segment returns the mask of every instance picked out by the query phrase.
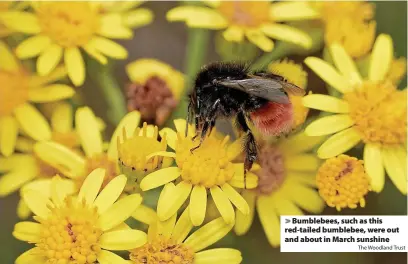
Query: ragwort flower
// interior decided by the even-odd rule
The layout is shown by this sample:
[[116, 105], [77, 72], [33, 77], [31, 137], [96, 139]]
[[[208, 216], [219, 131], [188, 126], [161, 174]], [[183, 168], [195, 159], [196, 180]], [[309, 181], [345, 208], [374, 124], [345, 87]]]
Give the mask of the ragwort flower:
[[[205, 139], [200, 148], [196, 149], [192, 154], [190, 150], [199, 143], [198, 137], [193, 140], [194, 130], [190, 125], [189, 134], [185, 137], [186, 121], [179, 119], [174, 121], [177, 131], [172, 130], [168, 128], [163, 129], [160, 134], [167, 137], [168, 144], [176, 153], [170, 152], [161, 154], [167, 156], [174, 157], [177, 165], [176, 167], [165, 168], [146, 175], [140, 184], [141, 189], [145, 191], [165, 185], [160, 195], [157, 207], [157, 213], [160, 220], [166, 220], [173, 216], [190, 196], [189, 206], [190, 217], [193, 224], [197, 226], [203, 223], [206, 211], [207, 201], [207, 191], [209, 191], [221, 215], [228, 224], [233, 223], [235, 218], [234, 205], [244, 214], [248, 214], [248, 205], [242, 197], [234, 188], [244, 188], [244, 173], [243, 163], [234, 163], [230, 161], [242, 152], [242, 148], [240, 139], [228, 145], [229, 137], [227, 136], [220, 139], [214, 130], [211, 135]], [[257, 177], [249, 172], [246, 178], [246, 188], [252, 188], [256, 187], [257, 181]], [[173, 190], [168, 187], [174, 179], [180, 181]]]
[[69, 86], [62, 84], [50, 84], [53, 82], [65, 76], [67, 72], [62, 68], [58, 68], [46, 76], [41, 77], [31, 74], [25, 70], [4, 42], [0, 42], [0, 55], [1, 59], [0, 64], [1, 101], [0, 108], [0, 151], [2, 155], [9, 156], [14, 152], [16, 141], [20, 128], [27, 135], [36, 140], [46, 140], [51, 138], [51, 130], [46, 120], [42, 115], [31, 103], [43, 103], [57, 101], [67, 98], [72, 97], [75, 91]]
[[300, 45], [306, 48], [311, 47], [312, 41], [310, 37], [302, 31], [291, 26], [279, 23], [280, 22], [313, 19], [319, 17], [319, 13], [305, 3], [301, 2], [291, 2], [271, 3], [267, 1], [262, 2], [258, 1], [203, 1], [208, 7], [196, 6], [180, 6], [170, 10], [167, 14], [168, 21], [185, 21], [187, 26], [195, 28], [204, 28], [220, 30], [226, 29], [223, 33], [224, 38], [229, 41], [242, 42], [245, 37], [251, 42], [260, 48], [265, 51], [270, 51], [274, 48], [274, 43], [270, 38], [289, 42]]
[[374, 17], [374, 5], [365, 1], [310, 1], [309, 4], [318, 11], [325, 26], [325, 34], [324, 34], [326, 45], [328, 46], [334, 43], [340, 43], [351, 57], [358, 58], [367, 54], [371, 49], [375, 38], [376, 24]]
[[38, 222], [21, 222], [16, 224], [12, 235], [20, 240], [35, 244], [35, 247], [25, 252], [16, 259], [15, 263], [19, 264], [30, 263], [80, 263], [84, 264], [105, 263], [118, 263], [125, 262], [122, 258], [107, 250], [127, 250], [138, 247], [146, 243], [147, 236], [144, 232], [137, 230], [132, 230], [123, 223], [141, 203], [143, 198], [138, 194], [134, 194], [116, 201], [126, 185], [126, 176], [122, 175], [115, 178], [99, 193], [101, 187], [104, 180], [105, 173], [104, 169], [97, 169], [92, 172], [87, 177], [77, 196], [67, 195], [66, 190], [61, 186], [59, 176], [53, 178], [51, 189], [51, 200], [40, 192], [33, 190], [29, 190], [23, 193], [24, 200], [35, 215], [34, 219]]
[[322, 137], [308, 137], [302, 132], [290, 136], [288, 139], [281, 139], [275, 142], [260, 142], [258, 158], [258, 162], [251, 171], [259, 177], [257, 189], [251, 190], [243, 190], [242, 195], [247, 202], [250, 208], [248, 215], [244, 215], [240, 212], [237, 212], [234, 230], [239, 236], [247, 233], [252, 224], [255, 211], [257, 211], [262, 225], [268, 240], [271, 245], [275, 247], [280, 245], [280, 215], [304, 215], [302, 210], [317, 214], [323, 210], [324, 204], [316, 189], [316, 174], [319, 164], [319, 159], [314, 155], [309, 152], [322, 141]]
[[363, 80], [354, 63], [343, 47], [337, 44], [330, 45], [331, 54], [338, 71], [332, 66], [318, 58], [312, 57], [306, 58], [305, 63], [331, 86], [343, 94], [343, 98], [341, 99], [327, 95], [316, 94], [305, 96], [303, 100], [304, 106], [336, 114], [321, 118], [311, 123], [306, 129], [307, 134], [313, 136], [334, 134], [322, 144], [318, 150], [318, 157], [323, 158], [331, 158], [343, 153], [354, 147], [361, 141], [365, 144], [364, 149], [364, 167], [371, 180], [372, 189], [377, 192], [381, 191], [384, 185], [384, 167], [395, 186], [405, 195], [407, 192], [406, 150], [405, 150], [407, 127], [407, 96], [406, 89], [398, 90], [392, 82], [386, 79], [393, 56], [393, 44], [390, 36], [382, 34], [376, 39], [371, 57], [367, 79]]
[[337, 157], [331, 158], [325, 161], [320, 167], [317, 173], [316, 180], [320, 195], [330, 207], [334, 207], [339, 211], [343, 208], [347, 208], [356, 209], [358, 204], [362, 207], [366, 206], [364, 196], [371, 190], [369, 178], [366, 173], [362, 161], [352, 157], [342, 154]]
[[162, 126], [166, 120], [177, 105], [180, 99], [181, 94], [184, 88], [184, 78], [183, 74], [166, 64], [157, 60], [151, 59], [139, 59], [127, 65], [126, 70], [131, 83], [127, 88], [127, 106], [129, 111], [138, 110], [141, 114], [142, 119], [147, 122]]
[[[227, 225], [221, 217], [210, 222], [200, 228], [190, 235], [189, 234], [193, 227], [189, 215], [188, 207], [181, 215], [176, 223], [176, 214], [164, 222], [158, 221], [150, 226], [148, 232], [148, 240], [146, 244], [130, 251], [130, 263], [138, 264], [149, 263], [166, 263], [195, 264], [203, 264], [222, 263], [239, 264], [242, 260], [241, 252], [237, 250], [229, 248], [219, 248], [202, 250], [212, 245], [225, 236], [232, 229], [232, 225]], [[170, 189], [176, 188], [172, 183]]]
[[63, 60], [70, 78], [76, 86], [82, 85], [85, 79], [85, 69], [84, 60], [80, 50], [82, 49], [91, 56], [103, 64], [107, 63], [107, 57], [118, 59], [122, 59], [126, 58], [128, 54], [126, 49], [108, 38], [131, 39], [133, 35], [132, 30], [123, 22], [121, 13], [101, 13], [99, 3], [85, 2], [32, 2], [34, 12], [25, 12], [9, 11], [1, 15], [2, 20], [8, 27], [20, 32], [34, 36], [30, 37], [19, 44], [16, 50], [17, 56], [22, 59], [26, 59], [38, 56], [37, 63], [37, 72], [42, 76], [49, 73]]

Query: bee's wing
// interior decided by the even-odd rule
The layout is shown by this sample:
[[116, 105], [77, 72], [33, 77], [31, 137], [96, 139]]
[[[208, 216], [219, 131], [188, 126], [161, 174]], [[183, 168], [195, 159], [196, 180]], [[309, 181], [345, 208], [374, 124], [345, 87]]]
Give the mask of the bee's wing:
[[285, 93], [283, 89], [285, 88], [282, 82], [277, 81], [277, 80], [261, 78], [252, 78], [254, 79], [228, 80], [219, 82], [217, 83], [226, 87], [239, 90], [247, 93], [251, 95], [257, 96], [268, 100], [273, 102], [282, 103], [289, 103], [289, 98]]
[[298, 96], [304, 96], [306, 92], [305, 91], [305, 90], [291, 83], [285, 82], [281, 82], [282, 86], [283, 84], [283, 89], [289, 94], [290, 94]]

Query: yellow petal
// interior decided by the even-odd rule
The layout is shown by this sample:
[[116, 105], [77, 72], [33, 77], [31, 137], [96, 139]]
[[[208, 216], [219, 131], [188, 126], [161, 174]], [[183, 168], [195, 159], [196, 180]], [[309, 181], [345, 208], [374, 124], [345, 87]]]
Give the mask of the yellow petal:
[[303, 62], [310, 68], [322, 79], [328, 84], [342, 93], [353, 91], [351, 85], [345, 77], [339, 74], [334, 67], [329, 64], [321, 59], [316, 57], [307, 57]]
[[127, 181], [127, 177], [124, 174], [117, 176], [110, 181], [103, 189], [96, 199], [94, 203], [94, 206], [98, 208], [98, 212], [101, 214], [105, 212], [119, 197], [122, 193]]
[[83, 46], [83, 48], [86, 52], [87, 53], [96, 60], [100, 63], [104, 65], [107, 64], [108, 61], [106, 57], [99, 52], [94, 45], [90, 42], [89, 42]]
[[16, 142], [15, 149], [19, 151], [20, 152], [25, 153], [29, 153], [33, 152], [34, 143], [36, 142], [36, 141], [30, 138], [20, 137], [18, 137]]
[[177, 133], [173, 130], [169, 128], [162, 128], [159, 133], [161, 137], [164, 137], [165, 134], [166, 136], [167, 145], [172, 149], [175, 150], [176, 146], [177, 137]]
[[89, 205], [93, 204], [97, 195], [98, 194], [103, 182], [105, 175], [105, 169], [99, 168], [98, 168], [94, 170], [85, 178], [78, 195], [78, 201], [80, 202], [85, 201], [86, 204]]
[[406, 150], [401, 147], [382, 147], [381, 152], [385, 169], [391, 180], [397, 188], [403, 195], [407, 195], [407, 155]]
[[264, 34], [272, 38], [287, 42], [293, 43], [301, 46], [307, 49], [311, 47], [312, 45], [312, 40], [310, 36], [306, 33], [294, 27], [288, 25], [272, 23], [267, 23], [262, 26], [262, 30]]
[[238, 26], [232, 25], [228, 27], [223, 33], [224, 38], [228, 41], [241, 42], [243, 41], [244, 35], [244, 30]]
[[190, 27], [200, 28], [215, 29], [220, 29], [225, 28], [228, 24], [227, 20], [218, 12], [210, 8], [205, 7], [193, 6], [180, 6], [175, 8], [174, 8], [167, 12], [166, 17], [168, 21], [184, 21]]
[[311, 187], [315, 188], [317, 185], [316, 180], [316, 176], [315, 172], [305, 172], [289, 171], [291, 172], [287, 172], [287, 176], [285, 176], [289, 178], [295, 182], [299, 184], [302, 184]]
[[266, 52], [269, 52], [273, 50], [274, 46], [274, 44], [272, 40], [265, 36], [265, 34], [260, 30], [247, 30], [245, 33], [245, 34], [249, 41], [256, 45], [257, 46], [261, 49]]
[[26, 59], [36, 57], [47, 49], [51, 43], [51, 39], [48, 36], [44, 35], [35, 35], [35, 36], [27, 38], [27, 39], [23, 41], [17, 46], [16, 51], [16, 56], [21, 59]]
[[100, 25], [98, 33], [103, 37], [112, 38], [128, 39], [132, 38], [133, 34], [132, 30], [128, 28], [123, 26], [123, 19], [121, 14], [117, 13], [109, 13], [107, 14], [102, 16], [100, 20]]
[[60, 61], [62, 57], [62, 47], [56, 44], [52, 44], [52, 45], [46, 48], [44, 52], [40, 55], [37, 61], [37, 71], [40, 76], [44, 76], [47, 75], [55, 69], [57, 65]]
[[0, 69], [3, 70], [10, 71], [14, 72], [20, 69], [20, 65], [18, 61], [14, 56], [14, 55], [6, 44], [2, 41], [0, 41], [0, 55], [2, 63], [0, 65]]
[[33, 248], [23, 253], [15, 260], [15, 264], [43, 264], [44, 262], [44, 257], [37, 254], [38, 250], [36, 247]]
[[132, 217], [138, 221], [149, 225], [153, 223], [155, 221], [157, 221], [157, 215], [155, 211], [155, 210], [142, 204], [132, 213]]
[[384, 186], [385, 180], [385, 176], [383, 163], [382, 159], [380, 146], [373, 144], [366, 144], [364, 148], [364, 166], [367, 173], [371, 180], [370, 185], [373, 191], [377, 192], [381, 192]]
[[44, 117], [36, 108], [31, 105], [26, 103], [26, 104], [21, 105], [15, 109], [15, 115], [17, 120], [22, 128], [29, 136], [38, 141], [43, 140], [47, 140], [51, 138], [51, 130], [49, 125], [47, 121]]
[[52, 83], [66, 77], [67, 76], [67, 72], [64, 66], [57, 66], [54, 71], [53, 71], [48, 75], [44, 76], [34, 75], [30, 76], [29, 84], [31, 88], [36, 88], [40, 87], [45, 86], [50, 83]]
[[293, 135], [287, 139], [282, 139], [280, 143], [279, 144], [280, 149], [286, 154], [296, 154], [306, 152], [311, 150], [316, 146], [320, 144], [324, 139], [324, 137], [320, 136], [309, 136], [305, 134], [307, 133], [301, 132], [298, 133]]
[[255, 210], [256, 192], [252, 191], [243, 191], [242, 196], [245, 200], [247, 203], [249, 207], [249, 214], [245, 215], [242, 212], [238, 211], [236, 213], [236, 222], [234, 228], [235, 233], [238, 235], [243, 235], [247, 233], [252, 224], [254, 216]]
[[144, 8], [137, 8], [139, 9], [129, 11], [124, 14], [123, 15], [122, 20], [123, 22], [127, 27], [134, 28], [140, 27], [149, 24], [153, 21], [154, 16], [151, 10]]
[[[282, 194], [287, 197], [294, 202], [300, 207], [306, 211], [312, 213], [319, 214], [324, 209], [325, 203], [316, 190], [311, 188], [292, 180], [290, 180], [287, 186], [287, 190], [291, 191], [282, 191]], [[278, 199], [276, 203], [280, 203]]]
[[[78, 190], [76, 189], [78, 188], [75, 182], [71, 180], [67, 179], [63, 179], [59, 176], [54, 176], [51, 180], [51, 186], [47, 188], [49, 189], [46, 191], [50, 192], [52, 201], [56, 206], [63, 206], [65, 202], [66, 197], [75, 193], [76, 194]], [[37, 190], [42, 187], [41, 184], [40, 186], [36, 186]], [[28, 187], [27, 185], [32, 185], [32, 183], [25, 185], [29, 188], [35, 188], [33, 187]], [[44, 188], [41, 190], [44, 195]], [[46, 185], [46, 181], [45, 184], [42, 185]], [[24, 193], [25, 187], [23, 191]], [[50, 182], [49, 179], [48, 182]]]
[[202, 2], [206, 5], [210, 7], [215, 8], [220, 7], [218, 6], [222, 3], [221, 2], [220, 0], [203, 0]]
[[380, 34], [377, 38], [374, 44], [370, 60], [369, 68], [368, 79], [374, 81], [380, 81], [384, 79], [388, 72], [392, 61], [394, 56], [393, 55], [394, 51], [393, 50], [393, 41], [390, 35], [384, 34]]
[[228, 248], [218, 248], [214, 249], [211, 249], [196, 253], [194, 259], [194, 264], [210, 264], [215, 263], [234, 264], [238, 264], [242, 262], [242, 258], [241, 253], [239, 250]]
[[126, 220], [142, 202], [142, 197], [138, 194], [132, 194], [121, 199], [115, 203], [108, 209], [102, 214], [98, 220], [98, 224], [104, 232], [105, 231], [111, 229], [118, 225], [122, 222]]
[[11, 155], [14, 151], [17, 139], [18, 131], [18, 125], [16, 120], [11, 115], [9, 116], [5, 116], [1, 118], [0, 119], [0, 150], [1, 154], [7, 157]]
[[35, 159], [30, 159], [20, 165], [26, 167], [21, 167], [1, 176], [0, 179], [0, 197], [6, 196], [15, 191], [26, 183], [30, 181], [35, 178], [38, 174], [38, 170]]
[[103, 233], [101, 237], [99, 238], [98, 245], [102, 248], [110, 250], [128, 250], [136, 248], [141, 246], [145, 244], [147, 240], [147, 236], [144, 232], [137, 230], [133, 230], [122, 230], [114, 231]]
[[191, 230], [192, 230], [193, 226], [190, 215], [190, 209], [189, 209], [191, 205], [189, 205], [184, 211], [181, 215], [174, 227], [172, 234], [172, 237], [176, 242], [177, 243], [181, 244], [188, 235]]
[[79, 49], [75, 47], [71, 48], [69, 48], [65, 50], [64, 56], [64, 60], [67, 70], [69, 78], [70, 78], [75, 86], [81, 86], [83, 83], [85, 79], [85, 67], [83, 59], [81, 53]]
[[176, 223], [177, 214], [175, 213], [168, 219], [164, 221], [158, 221], [157, 224], [157, 233], [161, 236], [168, 239], [171, 237], [174, 227]]
[[181, 170], [177, 167], [168, 167], [170, 168], [165, 168], [151, 173], [146, 176], [143, 179], [140, 184], [140, 188], [144, 191], [145, 191], [156, 188], [163, 185], [176, 179], [180, 176]]
[[197, 252], [212, 245], [221, 239], [228, 234], [231, 229], [232, 229], [233, 225], [226, 224], [222, 217], [220, 217], [210, 222], [203, 226], [191, 235], [185, 240], [184, 244], [190, 248], [195, 252]]
[[283, 194], [282, 196], [282, 192], [276, 192], [274, 196], [274, 200], [276, 201], [274, 204], [278, 215], [303, 215], [303, 213], [301, 209], [295, 205], [295, 203], [289, 199], [287, 199]]
[[280, 225], [279, 218], [277, 214], [276, 210], [273, 204], [271, 204], [269, 197], [265, 196], [259, 196], [257, 203], [257, 209], [260, 221], [262, 225], [268, 240], [270, 244], [274, 247], [280, 246]]
[[243, 137], [240, 137], [229, 145], [227, 149], [227, 154], [228, 160], [233, 160], [243, 153], [244, 148], [243, 141]]
[[101, 264], [129, 264], [128, 261], [125, 260], [119, 256], [109, 251], [105, 250], [101, 250], [98, 254], [97, 257], [98, 263]]
[[54, 110], [51, 117], [51, 125], [53, 129], [57, 132], [62, 133], [71, 132], [73, 129], [73, 110], [71, 105], [67, 103], [61, 103], [57, 105], [57, 106]]
[[37, 34], [41, 32], [41, 28], [38, 21], [37, 17], [34, 14], [26, 12], [13, 11], [9, 11], [7, 12], [3, 12], [0, 16], [0, 18], [5, 26], [9, 28], [22, 33], [31, 34]]
[[332, 136], [323, 143], [320, 147], [317, 152], [319, 158], [325, 159], [329, 158], [334, 157], [347, 151], [355, 146], [360, 142], [361, 138], [358, 132], [353, 128], [349, 128], [338, 133]]
[[52, 142], [37, 142], [34, 147], [34, 151], [38, 157], [44, 161], [51, 166], [57, 169], [62, 173], [67, 176], [71, 178], [76, 178], [81, 176], [85, 168], [85, 160], [79, 155], [73, 151], [66, 147], [60, 144]]
[[355, 124], [354, 123], [354, 122], [349, 115], [345, 114], [338, 114], [340, 115], [335, 115], [327, 116], [320, 118], [315, 121], [314, 121], [307, 126], [305, 130], [305, 133], [310, 136], [318, 136], [332, 134], [350, 127]]
[[333, 113], [348, 113], [349, 111], [349, 106], [347, 102], [341, 99], [332, 96], [320, 94], [309, 94], [311, 95], [304, 96], [302, 99], [303, 105], [310, 108]]
[[75, 94], [75, 90], [71, 87], [67, 85], [63, 84], [54, 84], [44, 87], [40, 88], [30, 89], [28, 94], [29, 98], [30, 101], [38, 103], [51, 102], [60, 100], [70, 98]]
[[192, 222], [194, 226], [200, 226], [203, 222], [205, 217], [207, 202], [207, 191], [205, 187], [200, 185], [196, 185], [193, 189], [191, 194], [189, 207], [191, 222]]
[[140, 112], [136, 111], [132, 111], [124, 116], [121, 120], [119, 124], [117, 126], [111, 138], [108, 151], [108, 156], [112, 159], [116, 160], [117, 158], [117, 137], [120, 137], [119, 138], [122, 143], [123, 127], [125, 130], [127, 135], [132, 135], [134, 131], [138, 126], [140, 122], [141, 117]]
[[210, 189], [211, 195], [213, 199], [215, 204], [221, 215], [227, 224], [234, 224], [235, 218], [235, 213], [232, 205], [226, 194], [217, 186], [215, 186]]
[[285, 168], [290, 171], [307, 171], [311, 172], [316, 171], [319, 165], [319, 159], [313, 154], [298, 154], [290, 157], [289, 159], [285, 160]]
[[338, 43], [335, 43], [330, 46], [330, 51], [333, 61], [337, 68], [346, 80], [351, 84], [361, 84], [362, 82], [362, 78], [360, 74], [357, 69], [356, 65], [353, 60], [348, 54], [346, 50]]
[[236, 206], [238, 210], [242, 212], [244, 215], [248, 215], [249, 213], [249, 207], [245, 199], [232, 187], [227, 183], [225, 183], [225, 184], [221, 186], [222, 190], [226, 195], [231, 202]]
[[84, 150], [85, 154], [89, 157], [99, 154], [103, 153], [103, 144], [101, 134], [98, 128], [98, 123], [96, 118], [92, 110], [88, 107], [82, 107], [77, 110], [75, 118], [76, 124], [76, 128], [80, 138], [82, 147]]
[[13, 235], [17, 239], [31, 243], [33, 243], [40, 242], [41, 234], [41, 224], [32, 222], [19, 222], [14, 226]]
[[96, 50], [105, 55], [112, 58], [119, 59], [123, 59], [127, 58], [128, 54], [127, 50], [123, 47], [115, 42], [103, 37], [95, 37], [97, 36], [93, 37], [91, 41], [91, 45], [95, 47]]
[[254, 174], [251, 172], [247, 172], [246, 176], [244, 178], [243, 168], [243, 164], [234, 164], [235, 170], [234, 176], [228, 183], [232, 186], [237, 188], [241, 188], [252, 189], [257, 187], [258, 183], [258, 177]]
[[52, 206], [52, 202], [46, 197], [42, 194], [34, 190], [28, 190], [23, 193], [22, 192], [22, 196], [27, 205], [34, 214], [44, 219], [46, 219], [50, 213], [48, 206]]
[[157, 214], [158, 216], [161, 221], [164, 221], [168, 219], [173, 216], [187, 199], [190, 194], [192, 187], [193, 186], [189, 183], [182, 181], [172, 190], [170, 191], [171, 195], [170, 194], [171, 199], [160, 199], [160, 206], [158, 203]]
[[21, 219], [26, 219], [31, 216], [31, 211], [28, 207], [24, 200], [21, 197], [17, 206], [17, 214], [20, 220]]
[[311, 19], [316, 19], [320, 17], [320, 14], [313, 8], [312, 8], [310, 4], [306, 2], [279, 2], [277, 3], [273, 3], [270, 8], [269, 13], [270, 18], [274, 21], [278, 22], [279, 21], [293, 21]]

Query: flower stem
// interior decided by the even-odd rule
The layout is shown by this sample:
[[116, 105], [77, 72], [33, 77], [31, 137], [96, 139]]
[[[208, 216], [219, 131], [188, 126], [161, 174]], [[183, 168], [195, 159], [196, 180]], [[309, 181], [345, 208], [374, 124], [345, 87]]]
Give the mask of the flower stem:
[[115, 125], [117, 125], [126, 113], [125, 101], [123, 93], [117, 81], [114, 77], [112, 71], [112, 65], [108, 64], [107, 65], [103, 65], [92, 59], [88, 59], [88, 64], [90, 76], [93, 80], [100, 88], [108, 105], [108, 110], [107, 115], [111, 122]]
[[290, 50], [286, 47], [285, 43], [280, 41], [281, 42], [277, 42], [275, 48], [271, 51], [273, 52], [266, 53], [263, 55], [256, 61], [252, 64], [251, 69], [256, 71], [259, 70], [263, 70], [267, 67], [270, 62], [277, 60], [288, 55], [289, 55]]
[[190, 92], [195, 76], [200, 69], [203, 64], [206, 54], [210, 33], [208, 30], [204, 29], [193, 28], [188, 30], [188, 40], [184, 65], [185, 65], [184, 71], [185, 73], [185, 86], [183, 91], [181, 95], [181, 99], [179, 104], [167, 122], [167, 126], [172, 126], [173, 122], [171, 121], [178, 118], [185, 118], [187, 109], [188, 102], [185, 97]]

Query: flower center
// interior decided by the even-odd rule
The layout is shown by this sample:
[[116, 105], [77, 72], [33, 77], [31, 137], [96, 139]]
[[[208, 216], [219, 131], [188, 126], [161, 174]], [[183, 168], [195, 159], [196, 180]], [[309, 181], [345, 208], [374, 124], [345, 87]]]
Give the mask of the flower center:
[[167, 146], [167, 142], [165, 136], [159, 141], [157, 140], [158, 136], [158, 128], [156, 125], [154, 128], [153, 133], [150, 137], [148, 134], [147, 123], [144, 123], [142, 128], [137, 127], [134, 132], [131, 138], [127, 138], [124, 134], [122, 143], [118, 138], [118, 152], [119, 162], [123, 165], [134, 170], [139, 171], [143, 171], [148, 174], [154, 170], [159, 169], [164, 159], [158, 155], [148, 159], [148, 155], [161, 151], [166, 151]]
[[217, 139], [216, 137], [211, 135], [206, 138], [200, 147], [194, 150], [192, 154], [190, 150], [198, 145], [200, 140], [198, 135], [194, 141], [190, 137], [186, 138], [178, 132], [178, 138], [176, 148], [176, 162], [181, 171], [181, 176], [184, 181], [188, 181], [195, 185], [202, 185], [207, 188], [210, 188], [216, 185], [220, 186], [232, 179], [234, 175], [234, 168], [227, 156], [227, 151], [225, 146], [229, 139], [228, 135], [222, 140]]
[[88, 175], [93, 171], [98, 168], [102, 168], [105, 169], [105, 175], [101, 190], [114, 178], [120, 173], [117, 169], [117, 164], [109, 158], [107, 154], [106, 153], [102, 153], [89, 158], [87, 158], [86, 163], [85, 170], [83, 176], [84, 177], [79, 177], [78, 181], [78, 187], [82, 186], [82, 184], [86, 177]]
[[280, 188], [285, 178], [285, 174], [284, 157], [282, 152], [276, 147], [272, 145], [264, 144], [260, 148], [258, 157], [261, 170], [257, 173], [258, 177], [258, 181], [257, 192], [261, 195], [269, 195], [275, 191]]
[[232, 24], [240, 26], [249, 27], [257, 27], [271, 20], [269, 15], [270, 3], [268, 2], [263, 2], [241, 1], [222, 1], [218, 7], [218, 11]]
[[406, 90], [398, 91], [391, 82], [376, 83], [366, 81], [353, 92], [344, 94], [344, 98], [348, 101], [350, 108], [350, 115], [355, 123], [355, 127], [359, 132], [362, 138], [365, 143], [377, 143], [385, 145], [391, 145], [400, 144], [406, 142], [407, 124], [406, 115], [407, 117], [407, 95]]
[[153, 123], [158, 125], [162, 125], [177, 105], [177, 101], [168, 85], [163, 80], [156, 76], [153, 76], [147, 80], [144, 84], [134, 83], [130, 84], [127, 89], [127, 105], [129, 111], [138, 110], [141, 114], [143, 120], [149, 123]]
[[1, 98], [0, 109], [0, 116], [10, 115], [16, 107], [24, 103], [28, 100], [28, 91], [29, 87], [28, 76], [24, 72], [20, 71], [12, 72], [1, 70], [0, 71]]
[[65, 146], [71, 149], [73, 149], [80, 146], [80, 141], [78, 136], [76, 132], [74, 131], [67, 132], [63, 133], [53, 131], [52, 138], [52, 140]]
[[337, 210], [348, 207], [351, 208], [356, 208], [358, 203], [363, 207], [365, 206], [365, 201], [364, 197], [370, 189], [369, 179], [364, 169], [363, 161], [357, 159], [346, 155], [340, 155], [340, 156], [326, 160], [324, 164], [319, 168], [316, 179], [320, 195], [327, 203], [331, 207], [336, 207]]
[[52, 39], [59, 45], [66, 48], [82, 46], [88, 42], [99, 28], [99, 19], [96, 8], [94, 10], [88, 2], [56, 2], [58, 3], [49, 2], [47, 3], [41, 3], [36, 11], [42, 31]]
[[178, 244], [171, 239], [169, 239], [160, 236], [153, 241], [147, 243], [143, 246], [132, 250], [130, 254], [130, 259], [133, 263], [138, 264], [162, 263], [187, 264], [193, 264], [194, 260], [194, 252], [183, 244]]
[[66, 198], [64, 206], [52, 209], [52, 215], [46, 219], [39, 219], [41, 224], [41, 237], [40, 242], [36, 244], [38, 253], [48, 259], [45, 263], [74, 263], [83, 264], [96, 262], [98, 253], [101, 249], [97, 242], [102, 234], [102, 230], [96, 226], [98, 216], [96, 208], [91, 208], [82, 203], [73, 203], [72, 199]]

